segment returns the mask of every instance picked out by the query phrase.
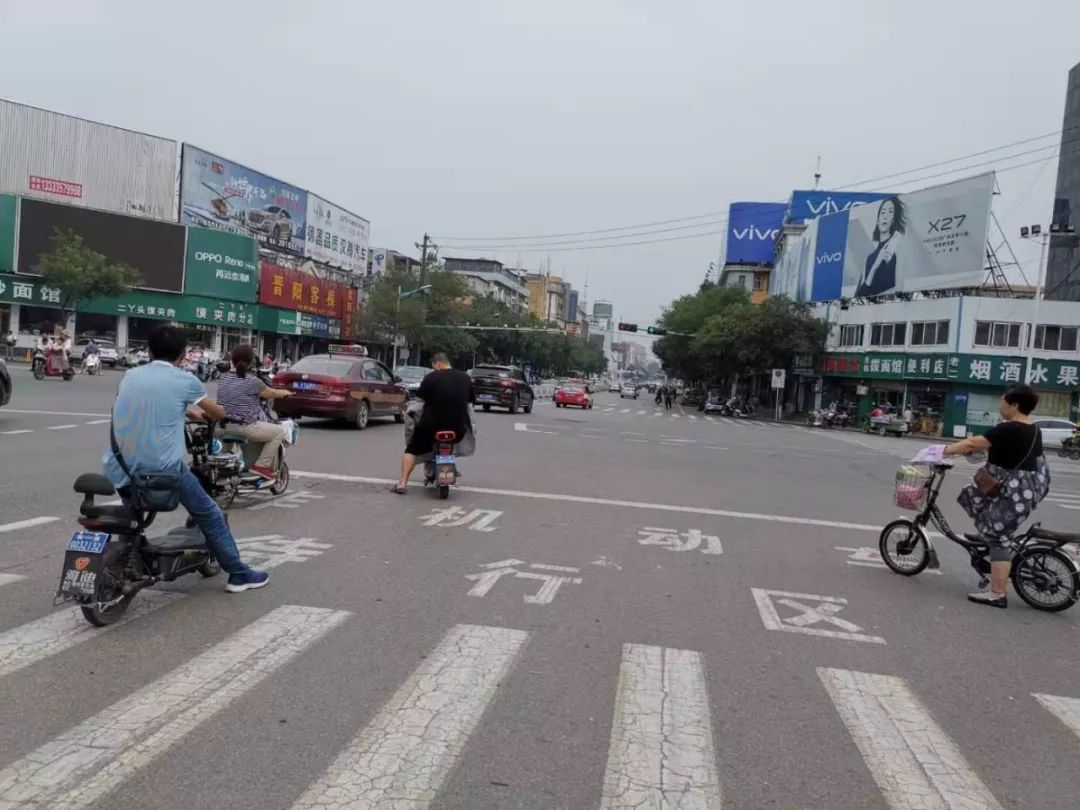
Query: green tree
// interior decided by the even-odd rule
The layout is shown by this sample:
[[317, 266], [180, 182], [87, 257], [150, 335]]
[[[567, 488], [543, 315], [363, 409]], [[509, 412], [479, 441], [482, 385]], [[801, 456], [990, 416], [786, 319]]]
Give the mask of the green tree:
[[[749, 305], [749, 295], [744, 289], [704, 284], [697, 293], [683, 296], [675, 300], [665, 311], [659, 323], [669, 331], [696, 335], [710, 318], [720, 315], [732, 307]], [[693, 351], [694, 337], [667, 335], [656, 340], [653, 345], [653, 351], [669, 374], [688, 380], [701, 380], [709, 371], [700, 362], [700, 353]]]
[[37, 267], [44, 279], [51, 285], [60, 289], [62, 296], [62, 307], [65, 312], [74, 312], [79, 305], [97, 297], [117, 297], [123, 295], [139, 282], [139, 273], [128, 265], [109, 261], [105, 255], [87, 246], [82, 236], [69, 229], [54, 228], [49, 248], [39, 255]]
[[425, 320], [425, 305], [421, 295], [399, 298], [399, 293], [405, 293], [420, 286], [415, 276], [407, 272], [395, 271], [383, 275], [372, 288], [362, 310], [357, 316], [358, 334], [361, 340], [383, 345], [391, 345], [395, 334], [402, 335], [412, 344], [422, 337]]

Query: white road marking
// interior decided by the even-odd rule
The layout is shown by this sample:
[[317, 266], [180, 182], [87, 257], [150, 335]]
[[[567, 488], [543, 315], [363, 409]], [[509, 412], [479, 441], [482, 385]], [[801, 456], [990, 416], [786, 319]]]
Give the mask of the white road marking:
[[930, 713], [901, 678], [839, 669], [817, 668], [818, 675], [886, 801], [892, 810], [967, 810], [974, 808], [1001, 810], [1001, 806], [978, 777], [954, 743], [937, 724]]
[[40, 415], [75, 416], [84, 417], [109, 417], [109, 414], [98, 413], [78, 412], [38, 411], [40, 410], [25, 410], [5, 408], [4, 413], [14, 413]]
[[30, 429], [22, 429], [20, 430], [13, 430], [0, 432], [0, 435], [15, 435], [31, 433], [34, 431]]
[[230, 705], [345, 620], [349, 612], [307, 607], [282, 605], [190, 661], [51, 740], [32, 753], [0, 771], [0, 806], [48, 807], [52, 810], [71, 810], [88, 807], [181, 740], [194, 729]]
[[72, 429], [78, 427], [74, 424], [62, 424], [48, 427], [47, 430], [61, 430]]
[[643, 416], [646, 414], [646, 410], [645, 410], [641, 409], [643, 410], [638, 410], [637, 413], [638, 416]]
[[6, 524], [0, 524], [0, 533], [14, 531], [54, 522], [60, 519], [57, 517], [42, 516]]
[[592, 439], [604, 439], [605, 437], [601, 435], [586, 433], [579, 434], [579, 438]]
[[758, 421], [757, 421], [752, 420], [748, 423], [758, 427], [769, 427], [769, 425], [765, 423]]
[[706, 446], [706, 449], [713, 450], [725, 450], [729, 449], [729, 448], [721, 446]]
[[[863, 633], [861, 627], [851, 622], [835, 616], [848, 602], [844, 598], [753, 588], [752, 593], [764, 626], [770, 630], [795, 633], [814, 636], [886, 645], [884, 638]], [[798, 612], [797, 616], [781, 619], [776, 608], [776, 603]], [[808, 626], [822, 624], [840, 628], [835, 630]], [[808, 605], [804, 602], [816, 602], [816, 605]]]
[[628, 443], [648, 443], [648, 440], [644, 439], [628, 438], [623, 440]]
[[698, 652], [641, 645], [625, 644], [623, 650], [615, 704], [615, 712], [600, 807], [604, 810], [630, 810], [634, 808], [695, 808], [720, 810], [722, 796], [714, 749], [704, 668]]
[[680, 418], [679, 414], [675, 414], [673, 412], [670, 416], [671, 419], [678, 419]]
[[1080, 699], [1042, 694], [1033, 694], [1036, 700], [1045, 708], [1057, 717], [1068, 728], [1080, 738]]
[[688, 418], [693, 421], [697, 421], [698, 419], [697, 415], [690, 414], [689, 413]]
[[[882, 526], [878, 525], [834, 521], [783, 515], [774, 515], [710, 508], [561, 494], [467, 486], [457, 486], [458, 491], [542, 500], [620, 507], [734, 518], [797, 525], [803, 525], [880, 533]], [[331, 480], [349, 483], [363, 483], [382, 486], [395, 483], [395, 479], [304, 471], [291, 471], [292, 477]], [[419, 483], [413, 482], [409, 486], [420, 487]]]
[[181, 599], [183, 594], [172, 592], [156, 591], [147, 589], [141, 592], [121, 618], [114, 624], [104, 628], [95, 628], [86, 621], [78, 607], [69, 607], [56, 611], [41, 618], [0, 633], [0, 676], [6, 675], [88, 640]]
[[0, 586], [1, 586], [25, 579], [25, 577], [18, 575], [0, 573]]
[[541, 430], [531, 426], [527, 423], [519, 422], [514, 422], [514, 430], [518, 432], [522, 432], [542, 434], [553, 435], [559, 435], [557, 431]]
[[707, 415], [704, 417], [707, 421], [711, 422], [715, 422], [715, 419], [711, 416]]
[[663, 412], [658, 410], [659, 411], [654, 411], [653, 415], [654, 417], [658, 417], [662, 415]]
[[467, 741], [527, 641], [528, 632], [506, 628], [460, 625], [451, 630], [436, 648], [313, 785], [293, 804], [293, 810], [326, 810], [331, 807], [358, 810], [395, 806], [420, 808], [429, 806], [464, 750]]
[[85, 422], [86, 425], [90, 425], [105, 424], [110, 422], [110, 419], [98, 419]]
[[629, 413], [631, 409], [627, 408], [624, 408], [620, 410], [620, 414], [625, 414]]

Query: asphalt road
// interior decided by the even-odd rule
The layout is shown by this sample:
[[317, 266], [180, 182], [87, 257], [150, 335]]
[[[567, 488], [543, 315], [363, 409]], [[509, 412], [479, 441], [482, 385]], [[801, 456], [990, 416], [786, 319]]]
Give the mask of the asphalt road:
[[[940, 541], [942, 571], [905, 579], [875, 565], [876, 529], [898, 514], [891, 500], [895, 466], [917, 448], [917, 441], [714, 418], [599, 393], [591, 412], [539, 404], [531, 415], [478, 414], [478, 455], [462, 461], [463, 482], [444, 503], [417, 486], [404, 498], [387, 492], [402, 446], [400, 425], [375, 422], [365, 431], [305, 419], [288, 459], [295, 478], [287, 496], [237, 501], [230, 522], [252, 564], [272, 566], [271, 587], [237, 596], [222, 592], [224, 579], [178, 581], [140, 599], [127, 622], [102, 633], [51, 605], [78, 498], [69, 488], [77, 473], [96, 469], [107, 442], [107, 415], [119, 375], [38, 382], [16, 367], [14, 399], [0, 421], [0, 808], [415, 808], [1052, 808], [1074, 806], [1080, 746], [1080, 608], [1053, 615], [1035, 612], [1014, 596], [1006, 612], [972, 605], [963, 597], [976, 583], [962, 551]], [[1075, 528], [1080, 500], [1080, 466], [1053, 458], [1054, 488], [1037, 515], [1048, 527]], [[952, 497], [968, 476], [961, 467], [947, 484], [946, 513], [968, 528]]]

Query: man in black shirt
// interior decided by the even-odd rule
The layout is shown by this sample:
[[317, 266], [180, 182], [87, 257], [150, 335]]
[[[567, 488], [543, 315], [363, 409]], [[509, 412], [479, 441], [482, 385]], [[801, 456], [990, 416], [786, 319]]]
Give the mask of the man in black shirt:
[[401, 477], [391, 490], [398, 494], [406, 494], [408, 481], [417, 463], [417, 457], [433, 452], [436, 431], [453, 430], [456, 436], [455, 442], [460, 441], [470, 426], [469, 406], [474, 400], [471, 377], [466, 373], [453, 369], [446, 354], [437, 352], [432, 358], [433, 371], [425, 376], [416, 395], [424, 404], [424, 410], [406, 447], [401, 466]]

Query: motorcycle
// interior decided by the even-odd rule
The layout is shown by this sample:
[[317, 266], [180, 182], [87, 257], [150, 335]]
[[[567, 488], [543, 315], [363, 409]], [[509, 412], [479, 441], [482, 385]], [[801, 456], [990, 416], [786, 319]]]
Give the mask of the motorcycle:
[[65, 369], [63, 362], [63, 352], [59, 349], [46, 349], [36, 348], [32, 360], [32, 372], [35, 379], [41, 380], [47, 377], [61, 377], [66, 381], [71, 381], [74, 376], [74, 372], [69, 363]]
[[81, 365], [81, 371], [86, 374], [93, 375], [100, 373], [101, 369], [101, 362], [99, 356], [96, 354], [87, 354], [83, 359]]
[[807, 421], [807, 427], [813, 428], [814, 427], [825, 427], [825, 414], [822, 410], [815, 409], [808, 414]]
[[215, 424], [205, 422], [189, 422], [184, 426], [188, 450], [192, 457], [191, 471], [199, 480], [205, 490], [223, 510], [229, 508], [240, 492], [268, 491], [275, 496], [286, 493], [290, 480], [290, 474], [284, 451], [285, 446], [297, 442], [299, 428], [293, 420], [287, 419], [278, 422], [285, 432], [285, 438], [278, 452], [275, 479], [271, 481], [249, 471], [259, 455], [260, 446], [241, 436], [229, 434], [227, 424], [222, 423], [223, 436], [215, 436]]
[[119, 621], [138, 592], [159, 582], [168, 582], [193, 572], [208, 578], [220, 574], [220, 566], [207, 547], [203, 536], [190, 517], [185, 526], [175, 528], [163, 535], [147, 538], [146, 531], [157, 514], [136, 512], [126, 503], [118, 505], [97, 505], [94, 496], [111, 497], [117, 494], [110, 480], [99, 474], [88, 473], [79, 476], [74, 485], [74, 491], [83, 495], [78, 522], [84, 530], [74, 532], [67, 546], [55, 602], [76, 602], [88, 623], [102, 628]]
[[1063, 440], [1058, 451], [1059, 456], [1076, 460], [1080, 458], [1080, 441], [1076, 435]]
[[454, 443], [455, 435], [454, 431], [436, 431], [435, 438], [434, 459], [425, 463], [425, 486], [432, 485], [436, 486], [440, 499], [448, 499], [450, 491], [450, 487], [456, 483], [458, 474], [454, 449]]

